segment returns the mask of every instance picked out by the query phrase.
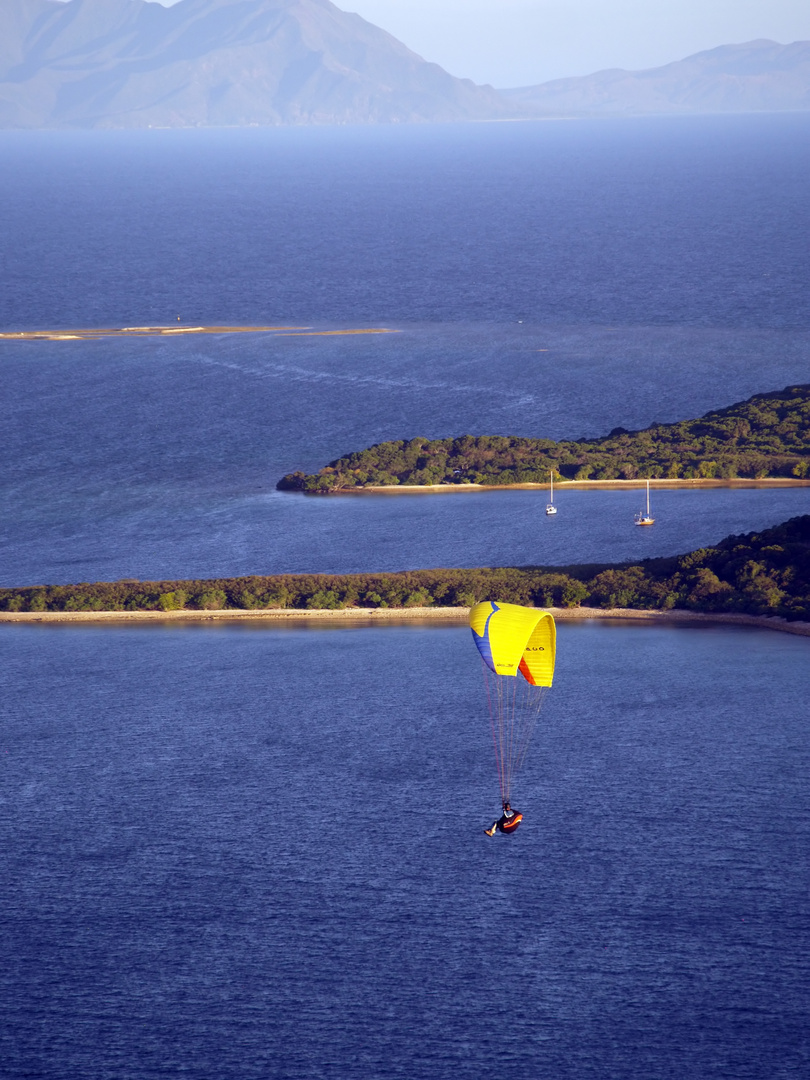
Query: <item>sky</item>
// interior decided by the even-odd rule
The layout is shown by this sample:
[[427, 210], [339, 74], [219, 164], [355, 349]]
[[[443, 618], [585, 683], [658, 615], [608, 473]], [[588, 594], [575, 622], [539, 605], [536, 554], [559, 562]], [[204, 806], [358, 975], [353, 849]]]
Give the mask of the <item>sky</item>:
[[529, 85], [555, 78], [586, 74], [609, 67], [636, 69], [657, 66], [718, 45], [764, 38], [784, 42], [810, 39], [810, 0], [338, 0], [338, 6], [355, 12], [392, 33], [419, 54], [440, 64], [454, 75], [501, 87]]
[[530, 85], [556, 78], [588, 74], [609, 67], [636, 69], [658, 66], [719, 45], [766, 38], [784, 43], [810, 39], [810, 0], [337, 0], [337, 7], [355, 12], [391, 33], [424, 58], [437, 63], [456, 76], [501, 87]]

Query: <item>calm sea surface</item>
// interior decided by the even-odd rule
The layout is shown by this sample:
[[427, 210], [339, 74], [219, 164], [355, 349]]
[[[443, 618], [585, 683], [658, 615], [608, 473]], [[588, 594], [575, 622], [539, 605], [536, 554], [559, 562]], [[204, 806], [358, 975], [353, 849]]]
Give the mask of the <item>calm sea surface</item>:
[[560, 626], [557, 676], [514, 796], [526, 819], [515, 837], [485, 837], [483, 830], [497, 812], [498, 789], [477, 655], [465, 627], [364, 629], [0, 627], [3, 698], [0, 908], [3, 1077], [55, 1080], [94, 1078], [356, 1078], [560, 1080], [793, 1079], [810, 1069], [810, 953], [807, 640], [767, 631], [583, 625]]
[[650, 536], [630, 527], [638, 494], [560, 495], [561, 520], [546, 528], [540, 495], [317, 501], [273, 494], [277, 478], [294, 468], [315, 469], [340, 454], [384, 439], [481, 433], [575, 437], [681, 419], [808, 377], [810, 246], [810, 116], [765, 116], [687, 120], [260, 131], [106, 133], [3, 133], [0, 137], [0, 327], [26, 329], [171, 323], [297, 325], [326, 329], [388, 326], [399, 334], [356, 337], [201, 336], [173, 339], [1, 344], [3, 453], [0, 465], [0, 582], [8, 585], [104, 579], [618, 559], [675, 553], [808, 511], [808, 492], [669, 493], [656, 497], [657, 526]]
[[[464, 628], [0, 627], [1, 1000], [0, 1075], [11, 1080], [251, 1080], [446, 1080], [791, 1080], [810, 1071], [806, 1010], [810, 985], [808, 640], [754, 629], [560, 626], [558, 676], [516, 796], [526, 822], [512, 839], [483, 836], [498, 806], [477, 658]], [[278, 477], [383, 439], [480, 433], [575, 437], [681, 419], [808, 377], [810, 116], [287, 131], [0, 134], [0, 327], [13, 330], [168, 323], [296, 325], [325, 330], [389, 326], [390, 336], [219, 336], [86, 342], [1, 343], [0, 583], [598, 561], [678, 553], [808, 512], [810, 490], [655, 491], [655, 528], [633, 529], [640, 492], [559, 492], [559, 517], [544, 517], [545, 494], [521, 492], [310, 499], [274, 492]]]

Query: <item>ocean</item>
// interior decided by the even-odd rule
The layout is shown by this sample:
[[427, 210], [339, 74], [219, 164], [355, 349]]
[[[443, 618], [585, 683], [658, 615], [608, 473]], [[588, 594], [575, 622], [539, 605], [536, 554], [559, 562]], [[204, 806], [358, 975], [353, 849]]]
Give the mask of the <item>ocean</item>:
[[379, 128], [115, 133], [3, 133], [0, 196], [3, 235], [0, 328], [22, 330], [166, 324], [310, 326], [316, 330], [385, 327], [399, 332], [380, 336], [232, 336], [0, 343], [5, 405], [0, 493], [0, 582], [5, 585], [302, 571], [395, 570], [418, 566], [595, 561], [672, 554], [808, 511], [807, 492], [680, 492], [655, 497], [658, 523], [652, 537], [624, 527], [638, 506], [636, 493], [571, 495], [552, 534], [542, 519], [543, 494], [426, 501], [319, 504], [274, 492], [277, 479], [293, 469], [313, 470], [346, 452], [388, 439], [491, 433], [573, 438], [682, 419], [806, 378], [810, 328], [807, 176], [810, 119], [795, 116]]
[[595, 1078], [785, 1080], [807, 1074], [810, 1043], [805, 1014], [810, 975], [807, 639], [765, 630], [566, 624], [559, 627], [557, 673], [512, 799], [525, 818], [515, 836], [484, 836], [500, 806], [478, 655], [466, 627], [278, 628], [271, 625], [164, 627], [0, 626], [4, 678], [0, 839], [3, 848], [0, 1060], [7, 1080], [88, 1080], [356, 1078], [561, 1080]]
[[[0, 1072], [10, 1079], [409, 1078], [781, 1080], [810, 1068], [804, 1008], [808, 992], [807, 639], [752, 629], [561, 625], [558, 674], [515, 799], [526, 818], [515, 838], [485, 838], [498, 801], [476, 658], [465, 629], [426, 626], [373, 628], [3, 626], [0, 829], [3, 846]], [[808, 377], [808, 115], [290, 130], [0, 133], [0, 330], [166, 325], [289, 325], [319, 331], [388, 328], [388, 335], [213, 335], [0, 343], [3, 396], [0, 472], [0, 585], [476, 565], [565, 564], [676, 554], [808, 512], [808, 488], [653, 492], [654, 528], [633, 528], [641, 492], [554, 492], [560, 514], [547, 520], [543, 491], [309, 498], [274, 491], [278, 478], [380, 440], [485, 433], [573, 438], [690, 417]]]

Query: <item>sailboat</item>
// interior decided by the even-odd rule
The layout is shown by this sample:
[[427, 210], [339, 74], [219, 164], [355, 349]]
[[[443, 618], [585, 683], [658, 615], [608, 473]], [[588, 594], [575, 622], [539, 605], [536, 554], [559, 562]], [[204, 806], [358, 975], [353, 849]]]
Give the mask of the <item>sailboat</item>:
[[636, 514], [634, 523], [638, 526], [650, 526], [654, 524], [655, 519], [651, 516], [650, 507], [649, 480], [646, 480], [646, 511], [641, 511]]
[[546, 515], [553, 515], [557, 514], [557, 507], [554, 506], [553, 499], [553, 468], [550, 472], [550, 500], [546, 507], [545, 511]]

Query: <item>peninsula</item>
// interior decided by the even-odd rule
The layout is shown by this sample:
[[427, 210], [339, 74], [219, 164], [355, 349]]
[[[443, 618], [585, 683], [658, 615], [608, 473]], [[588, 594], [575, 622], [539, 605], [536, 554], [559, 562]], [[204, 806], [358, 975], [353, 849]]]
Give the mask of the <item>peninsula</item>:
[[810, 471], [810, 383], [758, 395], [723, 409], [714, 410], [697, 419], [667, 424], [654, 424], [639, 432], [618, 427], [600, 439], [555, 441], [550, 439], [501, 436], [466, 436], [432, 440], [420, 437], [381, 443], [334, 460], [314, 474], [291, 472], [276, 483], [279, 490], [323, 494], [365, 489], [429, 488], [434, 487], [547, 485], [553, 473], [555, 484], [652, 480], [722, 482], [779, 478], [783, 482], [806, 482]]
[[0, 589], [0, 621], [79, 617], [155, 617], [203, 619], [218, 617], [306, 617], [328, 612], [365, 617], [453, 617], [482, 599], [494, 597], [502, 601], [565, 610], [569, 617], [592, 617], [595, 611], [612, 616], [618, 610], [682, 619], [691, 613], [736, 621], [776, 617], [787, 624], [810, 621], [810, 514], [758, 533], [727, 537], [716, 545], [676, 557], [652, 559], [637, 563], [568, 566], [414, 570], [394, 573], [272, 575], [210, 580], [119, 581]]

